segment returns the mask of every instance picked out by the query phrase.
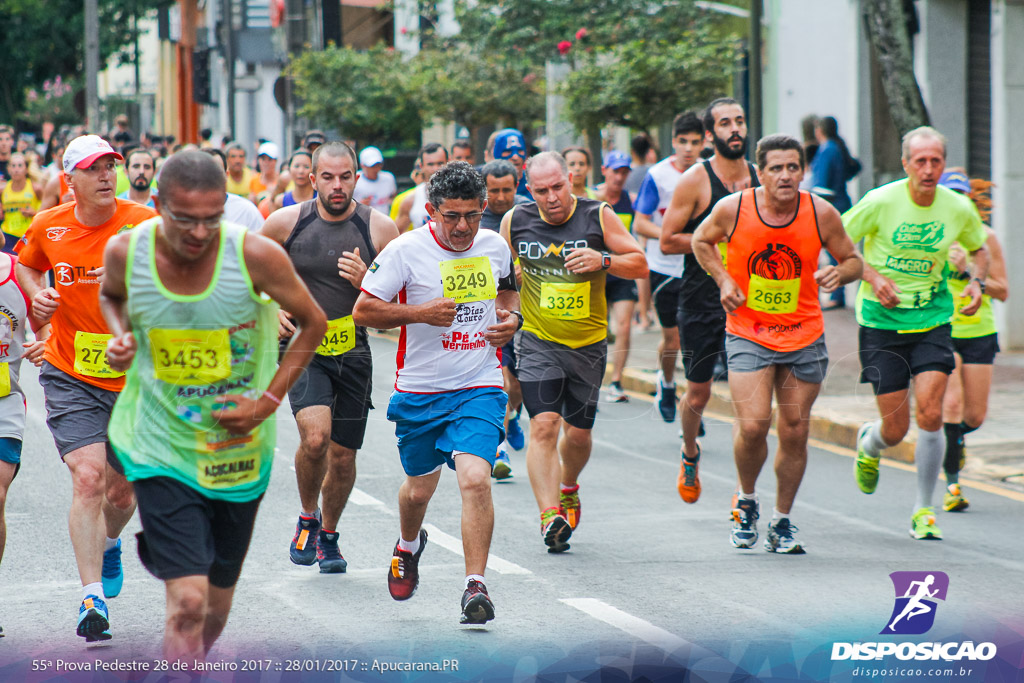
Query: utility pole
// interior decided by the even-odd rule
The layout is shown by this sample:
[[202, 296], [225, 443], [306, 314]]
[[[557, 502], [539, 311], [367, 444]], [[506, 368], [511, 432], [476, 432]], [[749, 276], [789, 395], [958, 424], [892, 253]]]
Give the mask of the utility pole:
[[231, 140], [236, 140], [236, 89], [235, 85], [236, 71], [236, 62], [234, 46], [234, 28], [233, 21], [232, 0], [222, 0], [221, 7], [221, 36], [227, 88], [227, 113], [229, 136]]
[[99, 134], [100, 119], [99, 114], [98, 80], [99, 66], [99, 47], [98, 36], [99, 28], [97, 0], [85, 0], [84, 5], [85, 40], [86, 92], [86, 124], [89, 132]]
[[763, 121], [762, 98], [762, 63], [761, 59], [762, 49], [761, 31], [762, 27], [762, 0], [751, 0], [750, 7], [748, 76], [749, 80], [749, 91], [748, 134], [753, 143], [750, 147], [754, 148], [762, 136]]

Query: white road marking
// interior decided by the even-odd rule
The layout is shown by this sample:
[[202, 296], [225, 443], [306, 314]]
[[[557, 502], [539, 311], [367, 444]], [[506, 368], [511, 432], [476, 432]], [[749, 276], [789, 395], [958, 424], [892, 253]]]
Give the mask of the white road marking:
[[653, 645], [667, 652], [673, 652], [681, 648], [697, 648], [694, 644], [646, 621], [622, 611], [597, 599], [589, 598], [564, 598], [559, 601], [596, 619], [604, 622], [630, 635]]
[[349, 496], [348, 501], [354, 504], [364, 506], [375, 506], [386, 507], [385, 503], [357, 488], [353, 488]]
[[[424, 524], [423, 528], [428, 531], [428, 542], [437, 544], [455, 553], [464, 557], [461, 540], [447, 534], [431, 524]], [[532, 571], [491, 554], [488, 556], [487, 568], [502, 574], [519, 575], [532, 575]]]

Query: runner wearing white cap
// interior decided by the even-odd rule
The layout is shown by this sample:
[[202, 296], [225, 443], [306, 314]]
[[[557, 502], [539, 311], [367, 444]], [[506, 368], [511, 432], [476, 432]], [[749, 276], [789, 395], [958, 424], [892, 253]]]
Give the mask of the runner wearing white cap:
[[356, 183], [353, 197], [357, 202], [368, 205], [377, 210], [387, 214], [392, 203], [397, 193], [397, 185], [395, 177], [392, 173], [382, 170], [384, 158], [382, 152], [377, 147], [369, 146], [362, 149], [359, 155], [359, 162], [361, 170]]

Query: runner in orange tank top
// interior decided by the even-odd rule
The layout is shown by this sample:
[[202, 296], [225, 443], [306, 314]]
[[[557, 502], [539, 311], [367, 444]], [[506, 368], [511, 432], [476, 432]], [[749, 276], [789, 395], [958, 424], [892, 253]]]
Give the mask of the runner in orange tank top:
[[[798, 140], [784, 135], [771, 135], [758, 142], [756, 157], [761, 188], [733, 194], [718, 203], [693, 236], [693, 248], [698, 260], [719, 286], [722, 305], [728, 315], [726, 347], [730, 389], [738, 420], [734, 438], [734, 455], [741, 489], [733, 513], [732, 544], [738, 548], [751, 548], [756, 544], [759, 507], [754, 486], [768, 455], [766, 438], [771, 424], [772, 395], [777, 399], [779, 445], [774, 464], [778, 483], [776, 503], [763, 547], [770, 552], [802, 554], [806, 547], [797, 539], [789, 515], [806, 466], [808, 430], [811, 407], [818, 394], [828, 363], [818, 289], [828, 292], [859, 278], [864, 265], [843, 227], [840, 216], [828, 202], [798, 190], [806, 167], [802, 147]], [[839, 263], [816, 269], [822, 245]], [[718, 243], [728, 241], [724, 265]]]

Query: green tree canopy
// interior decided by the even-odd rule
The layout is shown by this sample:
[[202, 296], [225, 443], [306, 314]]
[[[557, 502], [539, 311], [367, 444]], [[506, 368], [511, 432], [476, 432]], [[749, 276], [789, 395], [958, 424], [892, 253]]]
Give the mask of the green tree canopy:
[[[66, 79], [84, 71], [84, 3], [80, 0], [0, 0], [0, 50], [4, 63], [4, 78], [0, 80], [0, 121], [13, 122], [23, 107], [27, 89], [33, 87], [40, 89], [45, 81], [61, 76]], [[136, 12], [141, 16], [158, 5], [161, 0], [98, 0], [100, 34], [99, 39], [101, 63], [120, 52], [134, 40], [133, 17]]]
[[411, 70], [394, 50], [378, 45], [365, 52], [332, 46], [322, 51], [307, 51], [292, 59], [288, 70], [295, 81], [295, 90], [302, 103], [298, 113], [310, 119], [316, 126], [336, 129], [344, 136], [353, 138], [362, 144], [395, 144], [403, 146], [417, 146], [423, 122], [416, 99], [411, 92]]

